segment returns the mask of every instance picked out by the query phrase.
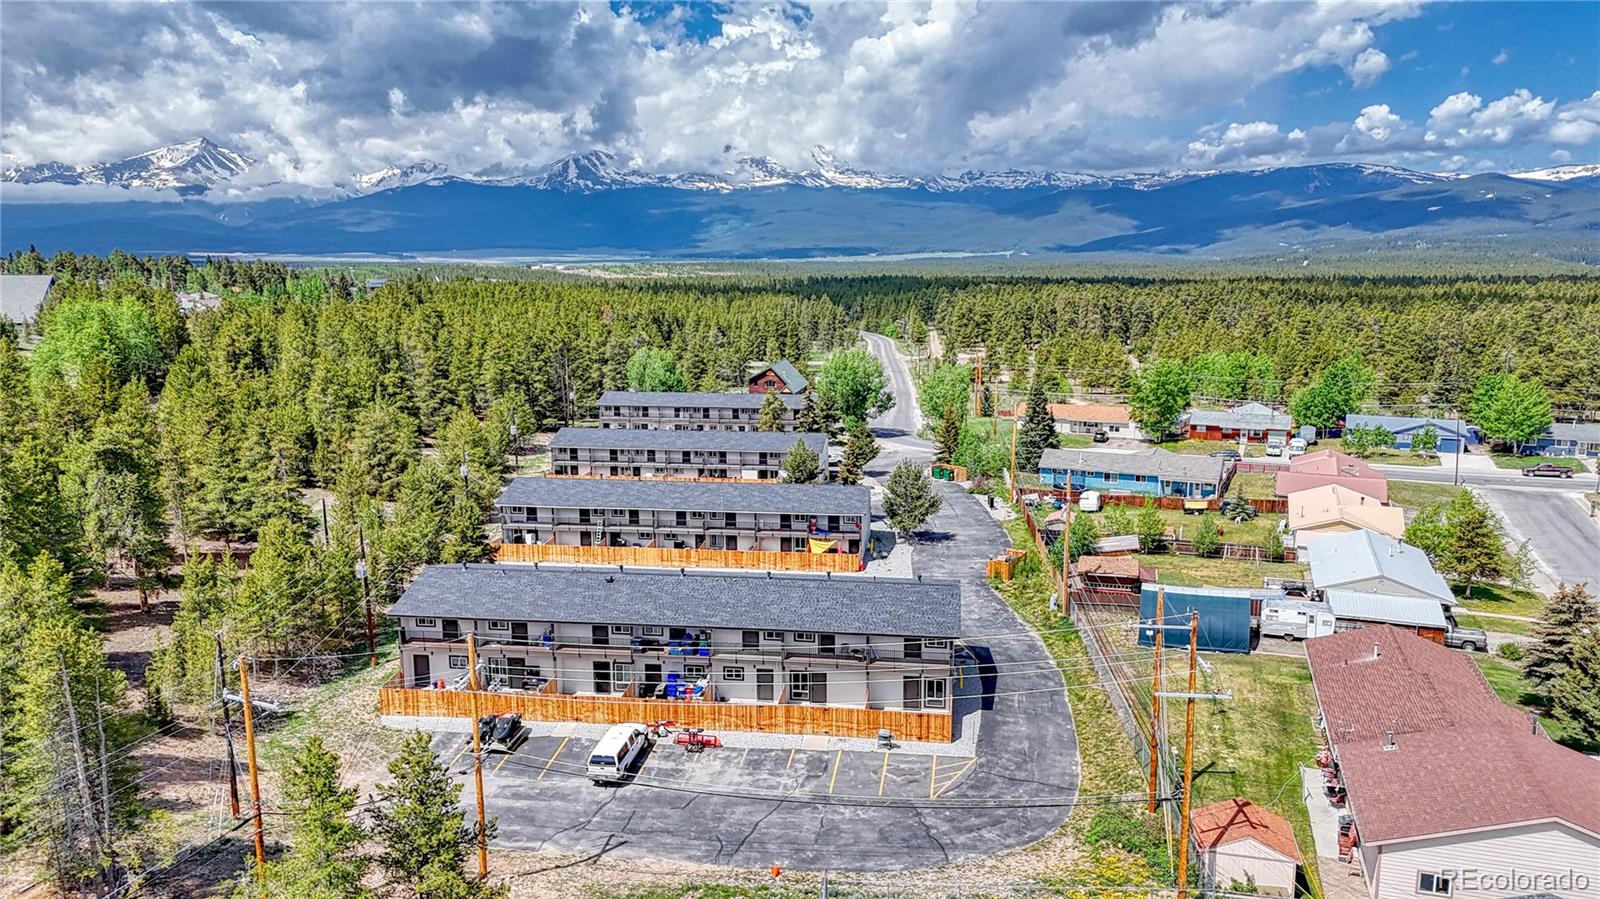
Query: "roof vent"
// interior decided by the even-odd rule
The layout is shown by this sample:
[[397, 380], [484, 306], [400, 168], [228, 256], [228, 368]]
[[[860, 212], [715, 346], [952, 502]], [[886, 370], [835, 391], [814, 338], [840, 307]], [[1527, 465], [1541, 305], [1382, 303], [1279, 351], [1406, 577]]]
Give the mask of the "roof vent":
[[1374, 641], [1373, 646], [1372, 659], [1378, 659], [1381, 655], [1381, 646], [1380, 642]]
[[1398, 748], [1394, 738], [1394, 732], [1391, 730], [1386, 732], [1386, 741], [1383, 747], [1383, 751], [1392, 751]]

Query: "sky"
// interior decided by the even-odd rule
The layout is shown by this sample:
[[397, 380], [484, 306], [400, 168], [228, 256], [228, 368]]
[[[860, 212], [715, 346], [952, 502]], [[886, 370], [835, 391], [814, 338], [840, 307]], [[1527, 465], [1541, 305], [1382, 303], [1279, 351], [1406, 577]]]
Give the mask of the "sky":
[[1600, 160], [1600, 2], [1525, 3], [1297, 2], [874, 3], [796, 4], [159, 3], [8, 2], [0, 22], [0, 151], [6, 168], [52, 160], [89, 165], [202, 135], [258, 160], [241, 182], [307, 191], [348, 183], [354, 174], [430, 159], [458, 173], [528, 171], [566, 154], [600, 148], [643, 170], [729, 172], [743, 155], [770, 156], [789, 167], [806, 168], [817, 145], [857, 167], [915, 175], [1016, 168], [1110, 172], [1236, 168], [1335, 161], [1394, 164], [1429, 171], [1520, 170]]

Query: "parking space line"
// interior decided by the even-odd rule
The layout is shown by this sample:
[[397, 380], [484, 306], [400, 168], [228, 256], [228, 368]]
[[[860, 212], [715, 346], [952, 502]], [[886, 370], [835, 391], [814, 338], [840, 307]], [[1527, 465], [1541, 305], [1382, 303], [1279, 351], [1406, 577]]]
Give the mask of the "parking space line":
[[500, 762], [495, 766], [494, 771], [496, 773], [515, 755], [514, 751], [505, 753]]
[[[953, 775], [947, 775], [946, 778], [931, 798], [937, 798], [941, 796], [963, 776], [972, 766], [976, 761], [976, 757], [965, 761]], [[947, 771], [957, 763], [945, 766]]]
[[570, 739], [570, 735], [563, 738], [561, 742], [546, 762], [537, 779], [543, 779], [545, 775], [556, 760]]
[[842, 749], [836, 751], [836, 756], [831, 777], [830, 778], [828, 793], [833, 794], [839, 770], [842, 760]]
[[447, 768], [453, 768], [469, 748], [470, 744], [470, 739], [463, 742], [462, 746], [452, 758]]
[[935, 778], [938, 767], [938, 757], [935, 755], [930, 758], [930, 771], [929, 794], [929, 799], [933, 798], [935, 789]]
[[796, 748], [791, 748], [786, 765], [786, 770], [793, 766], [792, 765], [796, 752]]
[[883, 795], [889, 758], [889, 753], [884, 751], [882, 766], [880, 772], [880, 780], [878, 788], [878, 797]]

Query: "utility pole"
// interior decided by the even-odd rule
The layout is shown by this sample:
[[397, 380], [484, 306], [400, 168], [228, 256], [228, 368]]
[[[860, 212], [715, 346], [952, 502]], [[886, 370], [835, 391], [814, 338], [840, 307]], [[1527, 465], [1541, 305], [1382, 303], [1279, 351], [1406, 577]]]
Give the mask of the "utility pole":
[[1186, 720], [1184, 774], [1177, 870], [1177, 899], [1187, 899], [1188, 890], [1187, 883], [1188, 848], [1191, 824], [1190, 819], [1192, 796], [1195, 694], [1196, 682], [1198, 613], [1191, 609], [1189, 631], [1189, 660], [1188, 681], [1185, 716]]
[[[1152, 687], [1152, 724], [1149, 745], [1148, 811], [1153, 814], [1157, 809], [1158, 771], [1160, 758], [1159, 737], [1162, 718], [1161, 682], [1162, 678], [1162, 652], [1164, 641], [1164, 630], [1159, 627], [1154, 630], [1153, 640], [1155, 653]], [[1158, 625], [1164, 623], [1164, 587], [1158, 587], [1155, 611], [1155, 619]]]
[[257, 881], [265, 888], [266, 877], [264, 836], [258, 772], [254, 735], [253, 717], [249, 681], [249, 663], [246, 657], [240, 656], [239, 663], [241, 690], [241, 701], [247, 747], [247, 755], [252, 803], [253, 833]]
[[468, 690], [477, 691], [481, 689], [479, 675], [476, 649], [475, 632], [469, 631], [467, 635], [468, 663]]
[[227, 698], [223, 641], [221, 631], [216, 631], [215, 636], [215, 653], [217, 676], [217, 694], [221, 703], [224, 722], [224, 733], [227, 755], [231, 813], [234, 820], [238, 820], [240, 816], [240, 804], [235, 750], [232, 737], [231, 707]]
[[508, 431], [514, 462], [514, 471], [520, 467], [518, 426], [514, 416], [509, 424]]
[[472, 703], [472, 723], [475, 789], [476, 797], [476, 805], [478, 872], [480, 879], [486, 878], [488, 872], [485, 816], [482, 771], [481, 728], [477, 710], [476, 695]]
[[358, 539], [360, 554], [355, 567], [355, 572], [361, 583], [363, 601], [365, 608], [365, 619], [369, 657], [369, 667], [376, 667], [377, 662], [375, 648], [375, 625], [368, 581], [368, 569], [363, 529], [358, 524]]

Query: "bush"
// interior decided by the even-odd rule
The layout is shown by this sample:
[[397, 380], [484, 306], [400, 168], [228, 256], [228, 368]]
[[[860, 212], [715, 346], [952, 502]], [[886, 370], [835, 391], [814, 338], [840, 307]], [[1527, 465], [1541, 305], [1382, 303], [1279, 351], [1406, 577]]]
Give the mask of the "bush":
[[1092, 846], [1111, 846], [1145, 859], [1153, 872], [1168, 871], [1168, 860], [1164, 837], [1160, 828], [1153, 819], [1125, 806], [1109, 806], [1095, 813], [1085, 832], [1085, 840]]
[[1513, 662], [1519, 662], [1523, 660], [1525, 652], [1521, 644], [1514, 642], [1507, 642], [1500, 645], [1495, 653], [1501, 658]]
[[1196, 553], [1201, 556], [1210, 556], [1219, 551], [1223, 542], [1219, 530], [1219, 522], [1216, 513], [1208, 513], [1199, 519], [1194, 526], [1191, 541]]

